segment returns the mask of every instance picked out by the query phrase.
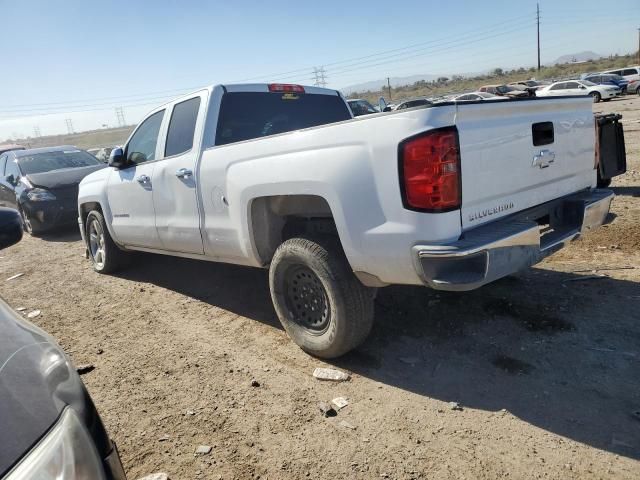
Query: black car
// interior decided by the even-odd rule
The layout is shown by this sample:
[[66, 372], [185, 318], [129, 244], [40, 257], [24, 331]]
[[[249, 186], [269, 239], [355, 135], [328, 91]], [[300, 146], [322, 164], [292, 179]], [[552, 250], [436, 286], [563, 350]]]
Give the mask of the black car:
[[[63, 351], [49, 335], [14, 312], [4, 301], [0, 300], [0, 480], [49, 479], [70, 479], [127, 480], [116, 448], [110, 439], [82, 381]], [[0, 207], [0, 249], [18, 242], [22, 235], [22, 221], [17, 211]]]
[[37, 234], [58, 226], [76, 224], [78, 215], [77, 206], [78, 184], [85, 176], [101, 168], [106, 168], [104, 164], [88, 153], [73, 146], [62, 146], [58, 147], [8, 151], [0, 155], [0, 206], [18, 209], [22, 217], [25, 230], [31, 234]]

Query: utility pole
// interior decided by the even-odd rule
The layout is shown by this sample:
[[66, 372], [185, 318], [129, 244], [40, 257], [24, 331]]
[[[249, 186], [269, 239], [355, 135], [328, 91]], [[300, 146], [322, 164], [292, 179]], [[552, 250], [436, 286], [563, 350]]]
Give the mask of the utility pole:
[[73, 128], [72, 119], [69, 118], [65, 119], [65, 120], [68, 132], [68, 134], [72, 134], [75, 133]]
[[125, 120], [123, 107], [116, 107], [115, 109], [118, 125], [119, 127], [123, 127], [127, 125]]
[[638, 28], [638, 65], [640, 65], [640, 28]]
[[540, 12], [539, 3], [537, 3], [537, 19], [536, 17], [537, 23], [537, 69], [539, 72], [541, 68], [540, 51]]
[[314, 67], [313, 72], [314, 78], [313, 76], [314, 85], [316, 86], [325, 87], [327, 83], [326, 78], [326, 72], [324, 68], [325, 67]]
[[387, 82], [388, 90], [389, 100], [391, 103], [392, 98], [391, 91], [390, 79], [391, 78], [387, 77]]

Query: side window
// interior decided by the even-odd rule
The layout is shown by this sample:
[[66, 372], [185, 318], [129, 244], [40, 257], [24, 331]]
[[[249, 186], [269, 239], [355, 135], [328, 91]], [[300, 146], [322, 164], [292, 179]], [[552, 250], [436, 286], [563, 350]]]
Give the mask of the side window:
[[4, 155], [0, 155], [0, 174], [3, 175], [4, 175], [5, 166], [6, 164], [7, 156], [5, 153]]
[[555, 85], [554, 85], [549, 89], [551, 90], [561, 90], [565, 88], [566, 83], [559, 83]]
[[620, 74], [624, 76], [633, 75], [637, 75], [638, 73], [638, 69], [626, 69]]
[[155, 159], [155, 155], [157, 142], [160, 128], [164, 114], [164, 109], [148, 117], [138, 128], [129, 142], [126, 148], [126, 155], [127, 161], [133, 164], [137, 164]]
[[19, 168], [15, 160], [7, 158], [7, 162], [5, 172], [5, 177], [13, 174], [14, 180], [15, 183], [21, 176]]
[[183, 153], [191, 149], [193, 144], [196, 122], [200, 105], [201, 98], [199, 96], [179, 103], [174, 106], [169, 125], [165, 149], [165, 156], [171, 156]]

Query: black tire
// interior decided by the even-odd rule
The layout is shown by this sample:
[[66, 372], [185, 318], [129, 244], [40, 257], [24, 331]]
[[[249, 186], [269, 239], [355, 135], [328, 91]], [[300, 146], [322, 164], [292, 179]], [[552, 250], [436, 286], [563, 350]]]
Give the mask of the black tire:
[[598, 169], [597, 176], [597, 187], [600, 188], [605, 188], [609, 187], [612, 181], [612, 179], [611, 178], [607, 179], [603, 179], [601, 176], [600, 172]]
[[640, 96], [640, 87], [637, 88], [635, 93]]
[[589, 94], [592, 98], [594, 103], [599, 103], [601, 100], [601, 96], [599, 92], [592, 92]]
[[278, 318], [292, 340], [306, 352], [314, 356], [327, 359], [339, 357], [360, 345], [369, 334], [373, 323], [375, 289], [365, 287], [353, 274], [339, 242], [332, 237], [319, 237], [314, 239], [302, 238], [292, 238], [281, 244], [276, 251], [270, 265], [269, 280], [272, 299]]
[[114, 272], [122, 268], [129, 263], [130, 254], [120, 249], [113, 241], [106, 226], [104, 218], [101, 212], [95, 210], [88, 213], [85, 223], [85, 235], [89, 257], [96, 272], [106, 274]]
[[31, 236], [35, 237], [40, 235], [43, 230], [38, 226], [33, 224], [31, 220], [21, 207], [19, 207], [19, 212], [22, 218], [23, 230]]

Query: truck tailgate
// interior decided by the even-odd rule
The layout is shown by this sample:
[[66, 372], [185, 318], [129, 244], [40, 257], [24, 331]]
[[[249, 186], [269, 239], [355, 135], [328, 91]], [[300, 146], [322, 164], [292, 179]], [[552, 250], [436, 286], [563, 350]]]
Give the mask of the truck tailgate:
[[466, 230], [496, 219], [595, 185], [595, 133], [591, 97], [576, 97], [555, 99], [536, 99], [520, 101], [490, 101], [480, 104], [458, 104], [456, 123], [459, 133], [462, 180], [462, 228]]

